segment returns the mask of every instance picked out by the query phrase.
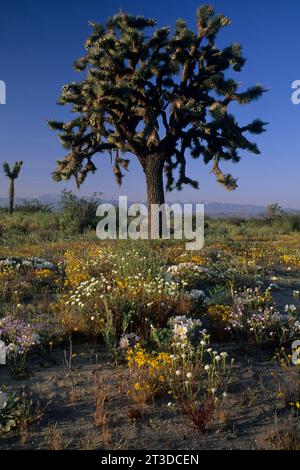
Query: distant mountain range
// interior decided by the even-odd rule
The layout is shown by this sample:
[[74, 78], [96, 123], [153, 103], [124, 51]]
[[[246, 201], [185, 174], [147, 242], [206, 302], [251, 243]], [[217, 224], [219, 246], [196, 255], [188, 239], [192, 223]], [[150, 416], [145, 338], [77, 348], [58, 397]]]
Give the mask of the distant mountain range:
[[[261, 205], [249, 204], [227, 203], [214, 202], [196, 201], [186, 201], [187, 204], [201, 203], [205, 204], [205, 211], [206, 215], [216, 218], [217, 217], [259, 217], [264, 215], [266, 211], [266, 206]], [[38, 197], [37, 199], [42, 203], [52, 205], [56, 208], [58, 206], [61, 198], [61, 194], [46, 194]], [[25, 202], [31, 201], [32, 198], [15, 197], [15, 205], [21, 205]], [[0, 197], [0, 207], [7, 206], [7, 198]], [[118, 199], [109, 199], [103, 198], [103, 202], [110, 203], [117, 203]], [[300, 211], [295, 209], [285, 208], [286, 212], [293, 213], [299, 213]], [[180, 201], [170, 202], [168, 203], [170, 204], [178, 203], [182, 205], [184, 203]], [[132, 202], [128, 200], [128, 205], [132, 204]], [[141, 203], [145, 203], [143, 200]]]

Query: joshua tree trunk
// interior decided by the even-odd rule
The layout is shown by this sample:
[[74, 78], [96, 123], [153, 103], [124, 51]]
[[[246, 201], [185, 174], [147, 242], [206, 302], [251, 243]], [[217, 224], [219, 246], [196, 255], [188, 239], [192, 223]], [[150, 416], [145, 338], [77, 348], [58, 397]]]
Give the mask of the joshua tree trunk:
[[[152, 204], [156, 204], [161, 205], [165, 203], [165, 199], [163, 181], [163, 172], [164, 160], [161, 155], [152, 155], [148, 157], [143, 166], [143, 168], [146, 178], [147, 195], [148, 213], [148, 234], [149, 240], [151, 237], [151, 222]], [[158, 230], [160, 238], [162, 235], [164, 213], [160, 213], [158, 222], [159, 224]]]
[[12, 214], [14, 209], [14, 191], [15, 193], [14, 186], [14, 179], [12, 178], [11, 177], [9, 181], [8, 202], [8, 210], [9, 214]]
[[6, 162], [3, 163], [3, 168], [5, 175], [8, 179], [9, 180], [8, 191], [8, 210], [9, 214], [12, 214], [14, 209], [14, 195], [15, 189], [14, 187], [15, 179], [18, 178], [19, 174], [23, 164], [23, 161], [16, 161], [11, 169], [10, 165]]

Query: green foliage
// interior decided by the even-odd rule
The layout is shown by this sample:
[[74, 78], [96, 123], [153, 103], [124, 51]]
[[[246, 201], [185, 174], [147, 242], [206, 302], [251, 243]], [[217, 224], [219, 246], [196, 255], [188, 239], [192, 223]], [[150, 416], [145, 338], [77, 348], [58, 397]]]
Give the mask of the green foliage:
[[293, 214], [287, 214], [271, 219], [267, 219], [263, 217], [250, 218], [248, 219], [238, 217], [230, 218], [206, 219], [205, 234], [205, 238], [207, 242], [221, 242], [235, 239], [237, 237], [245, 239], [243, 240], [260, 239], [273, 240], [275, 236], [280, 235], [289, 234], [300, 231], [300, 214], [295, 213]]
[[4, 162], [3, 165], [3, 169], [5, 174], [9, 179], [14, 180], [18, 177], [22, 167], [23, 163], [22, 161], [16, 161], [11, 169], [10, 165], [6, 162]]
[[76, 118], [67, 122], [49, 121], [50, 128], [58, 132], [63, 146], [68, 152], [64, 159], [58, 161], [53, 177], [57, 182], [74, 176], [78, 185], [82, 184], [89, 173], [94, 173], [97, 169], [92, 157], [108, 150], [113, 161], [113, 169], [117, 182], [121, 183], [124, 170], [128, 170], [129, 160], [123, 156], [129, 153], [137, 157], [144, 170], [148, 169], [149, 159], [158, 159], [166, 174], [168, 190], [181, 189], [186, 183], [198, 188], [198, 182], [186, 176], [186, 158], [188, 150], [193, 158], [201, 158], [206, 165], [210, 163], [218, 181], [231, 190], [237, 188], [237, 181], [229, 174], [224, 174], [220, 167], [222, 161], [239, 162], [239, 149], [256, 154], [260, 153], [256, 144], [247, 139], [246, 134], [262, 134], [265, 123], [257, 119], [244, 126], [239, 125], [229, 108], [232, 103], [244, 105], [260, 98], [265, 91], [261, 85], [255, 85], [241, 92], [239, 82], [228, 76], [228, 71], [241, 72], [245, 62], [240, 44], [233, 44], [223, 49], [217, 48], [216, 37], [220, 30], [231, 23], [225, 15], [215, 15], [212, 6], [204, 5], [197, 10], [197, 31], [189, 29], [183, 20], [177, 20], [174, 33], [167, 27], [158, 28], [151, 34], [150, 28], [156, 25], [155, 20], [122, 12], [108, 19], [106, 26], [91, 22], [92, 32], [85, 44], [85, 55], [73, 64], [76, 71], [86, 73], [82, 81], [69, 83], [63, 87], [59, 101], [60, 105], [69, 105]]
[[17, 206], [15, 212], [8, 217], [6, 209], [0, 208], [1, 223], [0, 224], [0, 245], [3, 244], [13, 245], [24, 242], [29, 243], [38, 243], [42, 241], [54, 241], [66, 238], [76, 238], [89, 230], [93, 230], [92, 237], [96, 239], [95, 229], [99, 219], [96, 215], [96, 209], [100, 202], [97, 194], [90, 198], [80, 198], [68, 191], [63, 191], [59, 208], [52, 207], [47, 204], [42, 204], [38, 201], [29, 201]]
[[[0, 399], [2, 399], [0, 410], [0, 436], [6, 433], [14, 431], [23, 426], [27, 426], [31, 422], [33, 421], [33, 405], [32, 400], [28, 398], [24, 392], [10, 394], [6, 394], [4, 391], [0, 391]], [[4, 394], [6, 398], [7, 397], [4, 401]]]
[[15, 211], [19, 211], [23, 213], [33, 214], [36, 213], [50, 213], [54, 210], [52, 206], [53, 205], [41, 203], [38, 199], [31, 199], [33, 200], [28, 200], [24, 201], [21, 205], [15, 207]]
[[81, 234], [88, 229], [95, 229], [99, 220], [96, 216], [96, 212], [97, 208], [101, 201], [96, 193], [92, 198], [80, 198], [78, 197], [70, 191], [64, 190], [61, 198], [59, 214], [59, 221], [61, 227], [65, 233], [74, 234]]
[[117, 363], [119, 355], [118, 344], [118, 340], [117, 329], [112, 311], [108, 308], [107, 302], [105, 302], [105, 313], [106, 311], [105, 320], [105, 325], [103, 329], [103, 339], [105, 343], [113, 361]]
[[[23, 242], [30, 243], [38, 243], [42, 241], [54, 241], [69, 238], [77, 238], [83, 234], [91, 240], [96, 240], [95, 227], [99, 220], [96, 216], [97, 197], [89, 198], [78, 198], [74, 195], [64, 196], [59, 208], [53, 208], [39, 203], [31, 202], [18, 206], [12, 216], [8, 216], [6, 209], [0, 207], [0, 244], [16, 245]], [[247, 219], [238, 217], [213, 219], [206, 217], [205, 228], [205, 237], [206, 243], [227, 242], [238, 237], [246, 240], [259, 239], [272, 240], [275, 236], [280, 235], [296, 233], [300, 231], [300, 214], [287, 214], [273, 219], [259, 218], [251, 218]], [[155, 271], [155, 262], [160, 245], [165, 241], [157, 241], [148, 245], [141, 242], [139, 247], [146, 256], [142, 256], [139, 268], [142, 272]], [[126, 240], [124, 244], [116, 245], [116, 251], [122, 259], [124, 248], [129, 252], [138, 248], [139, 241]], [[137, 266], [132, 266], [133, 273]], [[148, 256], [150, 250], [152, 256]], [[143, 261], [144, 257], [148, 262]]]

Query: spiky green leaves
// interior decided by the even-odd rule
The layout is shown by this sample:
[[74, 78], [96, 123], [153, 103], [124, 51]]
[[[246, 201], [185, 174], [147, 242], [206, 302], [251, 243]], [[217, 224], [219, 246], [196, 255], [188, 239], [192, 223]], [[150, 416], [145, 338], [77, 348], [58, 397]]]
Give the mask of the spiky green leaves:
[[265, 126], [269, 123], [266, 123], [258, 119], [255, 119], [253, 122], [243, 128], [244, 131], [248, 131], [250, 133], [259, 135], [260, 134], [264, 132], [265, 132]]
[[199, 37], [202, 38], [206, 37], [209, 41], [213, 41], [220, 30], [222, 28], [230, 25], [231, 23], [230, 19], [223, 15], [215, 15], [214, 8], [210, 5], [205, 5], [198, 8], [197, 12], [198, 34]]
[[202, 28], [203, 29], [207, 27], [210, 19], [212, 18], [214, 14], [214, 10], [212, 6], [210, 5], [203, 5], [199, 7], [198, 8], [196, 12], [198, 23], [198, 28]]
[[[69, 153], [57, 166], [54, 176], [56, 180], [75, 176], [77, 184], [82, 184], [88, 173], [96, 171], [92, 160], [95, 154], [105, 151], [112, 153], [112, 168], [118, 183], [122, 181], [123, 175], [122, 170], [128, 167], [128, 160], [120, 156], [130, 153], [136, 156], [144, 167], [148, 158], [164, 158], [168, 189], [181, 188], [185, 183], [196, 187], [197, 183], [186, 176], [186, 158], [188, 154], [195, 158], [202, 158], [205, 164], [211, 163], [218, 181], [233, 190], [237, 182], [229, 175], [223, 174], [219, 166], [222, 161], [238, 162], [240, 158], [238, 153], [239, 149], [259, 153], [257, 146], [246, 138], [245, 133], [259, 134], [264, 131], [264, 122], [257, 120], [241, 128], [229, 111], [230, 103], [247, 104], [261, 97], [265, 90], [259, 84], [240, 92], [240, 84], [228, 75], [230, 69], [240, 73], [245, 62], [240, 44], [233, 44], [223, 49], [216, 46], [215, 39], [220, 29], [229, 25], [230, 21], [225, 15], [215, 15], [212, 6], [204, 5], [197, 10], [197, 31], [190, 30], [184, 20], [178, 20], [173, 35], [168, 27], [160, 28], [151, 34], [150, 28], [156, 25], [155, 20], [121, 12], [109, 19], [105, 25], [90, 23], [93, 31], [85, 44], [86, 54], [74, 63], [75, 70], [86, 73], [82, 82], [73, 82], [63, 87], [59, 103], [71, 105], [73, 111], [78, 117], [65, 123], [53, 121], [49, 122], [50, 127], [59, 132], [60, 140]], [[174, 172], [180, 177], [175, 182]]]
[[236, 95], [236, 99], [241, 105], [252, 103], [250, 102], [255, 101], [261, 97], [266, 91], [260, 84], [258, 84], [254, 86], [249, 88], [243, 93], [238, 94]]
[[11, 168], [9, 164], [6, 162], [3, 163], [3, 169], [6, 177], [7, 177], [12, 180], [14, 180], [17, 178], [18, 178], [20, 172], [23, 164], [23, 161], [16, 161]]

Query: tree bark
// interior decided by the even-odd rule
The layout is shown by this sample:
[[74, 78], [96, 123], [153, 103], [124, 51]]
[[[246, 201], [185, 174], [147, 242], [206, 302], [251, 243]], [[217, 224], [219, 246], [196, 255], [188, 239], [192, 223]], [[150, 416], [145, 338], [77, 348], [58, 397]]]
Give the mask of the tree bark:
[[[152, 227], [151, 224], [152, 204], [156, 204], [161, 205], [165, 203], [165, 198], [163, 180], [163, 174], [164, 160], [162, 156], [157, 154], [153, 154], [148, 156], [143, 165], [143, 169], [145, 174], [146, 180], [147, 195], [148, 215], [148, 238], [151, 239], [151, 231]], [[159, 237], [162, 237], [163, 221], [164, 213], [159, 213], [158, 227]]]
[[9, 197], [8, 204], [8, 210], [9, 214], [12, 214], [14, 209], [14, 191], [15, 193], [14, 186], [14, 179], [11, 178], [9, 181], [9, 190], [8, 199]]

